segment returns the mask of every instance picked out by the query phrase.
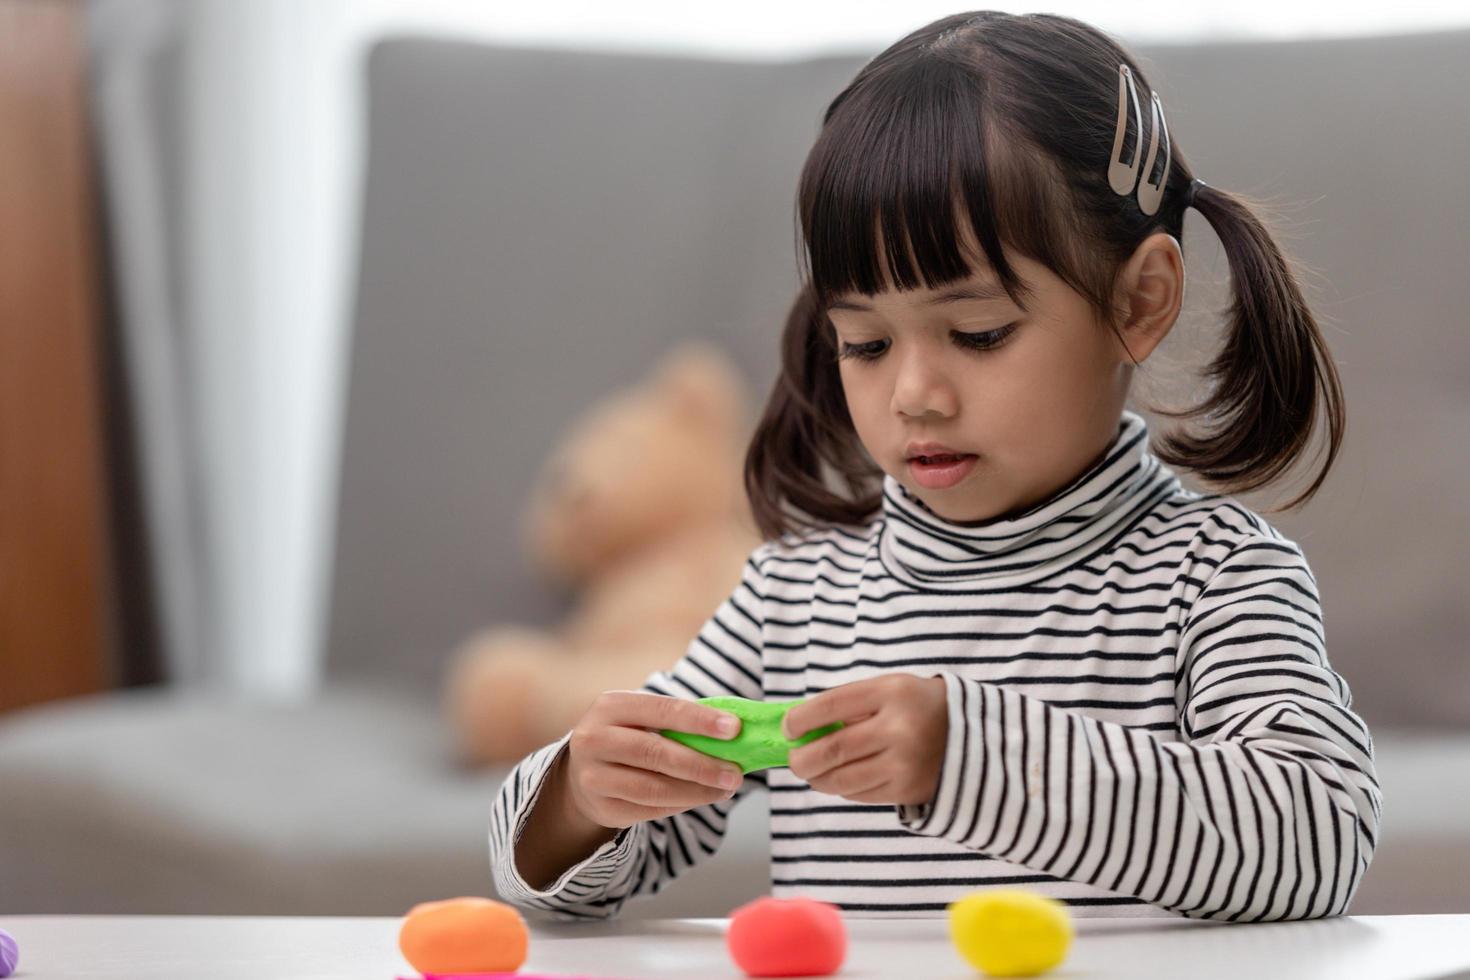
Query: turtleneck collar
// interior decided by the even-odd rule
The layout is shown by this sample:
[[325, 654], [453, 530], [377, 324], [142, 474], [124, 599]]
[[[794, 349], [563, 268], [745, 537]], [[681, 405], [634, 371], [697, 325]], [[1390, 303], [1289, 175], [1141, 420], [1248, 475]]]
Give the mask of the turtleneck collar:
[[933, 591], [964, 591], [979, 587], [1011, 587], [1041, 580], [1098, 552], [1142, 513], [1180, 488], [1177, 476], [1149, 451], [1147, 423], [1139, 414], [1124, 410], [1117, 434], [1099, 461], [1061, 491], [1018, 516], [970, 525], [957, 524], [939, 516], [891, 475], [884, 474], [879, 556], [889, 574], [910, 585]]

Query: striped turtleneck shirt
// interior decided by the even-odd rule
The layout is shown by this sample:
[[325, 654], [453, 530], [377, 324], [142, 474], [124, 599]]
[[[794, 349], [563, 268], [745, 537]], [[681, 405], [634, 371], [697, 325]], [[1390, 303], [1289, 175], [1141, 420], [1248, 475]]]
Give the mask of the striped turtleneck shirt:
[[816, 791], [784, 767], [752, 773], [732, 799], [628, 827], [541, 890], [528, 884], [516, 870], [512, 851], [547, 771], [570, 736], [531, 753], [510, 772], [491, 809], [492, 878], [503, 899], [566, 917], [610, 917], [634, 896], [651, 894], [716, 851], [731, 807], [752, 790], [769, 791], [772, 894], [823, 899], [856, 916], [934, 916], [965, 894], [995, 886], [1023, 887], [1060, 900], [1076, 915], [1187, 917], [1250, 921], [1321, 917], [1345, 912], [1376, 847], [1381, 805], [1370, 732], [1352, 708], [1348, 684], [1328, 663], [1316, 581], [1299, 547], [1233, 498], [1190, 490], [1149, 450], [1145, 421], [1130, 410], [1101, 460], [1047, 501], [1015, 517], [962, 526], [940, 517], [889, 475], [872, 522], [788, 534], [754, 549], [736, 586], [671, 669], [649, 676], [642, 690], [683, 698], [726, 695], [788, 701], [893, 670], [944, 677], [949, 728], [936, 795], [924, 805], [862, 805]]

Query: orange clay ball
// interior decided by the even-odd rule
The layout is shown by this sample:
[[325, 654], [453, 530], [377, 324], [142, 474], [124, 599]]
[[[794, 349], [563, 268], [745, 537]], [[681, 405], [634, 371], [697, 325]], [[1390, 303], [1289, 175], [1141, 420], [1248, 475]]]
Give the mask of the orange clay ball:
[[734, 962], [750, 977], [823, 976], [836, 973], [846, 956], [847, 936], [840, 910], [832, 904], [801, 897], [785, 899], [768, 896], [756, 899], [733, 910], [726, 936], [727, 948]]
[[482, 897], [461, 897], [420, 903], [408, 912], [399, 933], [400, 950], [407, 961], [422, 974], [514, 972], [526, 960], [529, 943], [529, 931], [519, 912], [509, 905]]

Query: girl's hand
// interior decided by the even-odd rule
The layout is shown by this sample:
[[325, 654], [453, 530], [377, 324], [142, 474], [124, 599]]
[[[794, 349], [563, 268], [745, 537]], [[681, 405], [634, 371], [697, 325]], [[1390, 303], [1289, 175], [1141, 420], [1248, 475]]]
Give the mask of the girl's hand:
[[568, 797], [579, 814], [603, 828], [621, 828], [730, 798], [745, 778], [739, 766], [701, 753], [658, 733], [665, 728], [728, 740], [740, 731], [740, 719], [735, 715], [684, 699], [634, 691], [611, 691], [602, 693], [574, 727], [569, 740], [565, 776]]
[[931, 801], [936, 793], [948, 735], [947, 689], [943, 676], [922, 677], [905, 673], [895, 673], [846, 684], [822, 693], [790, 709], [783, 722], [783, 735], [795, 739], [811, 730], [840, 720], [844, 727], [789, 752], [790, 770], [819, 791], [866, 803], [921, 804]]

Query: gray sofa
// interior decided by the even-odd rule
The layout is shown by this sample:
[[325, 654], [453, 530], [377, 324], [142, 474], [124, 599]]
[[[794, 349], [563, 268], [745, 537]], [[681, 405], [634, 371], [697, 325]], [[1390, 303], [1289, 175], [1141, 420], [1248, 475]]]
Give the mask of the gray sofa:
[[[398, 36], [375, 44], [366, 62], [370, 136], [324, 691], [309, 705], [265, 707], [153, 686], [0, 715], [0, 913], [400, 914], [418, 900], [490, 892], [485, 823], [502, 771], [464, 771], [454, 761], [436, 692], [449, 650], [472, 629], [498, 620], [551, 621], [566, 601], [536, 584], [517, 551], [516, 519], [545, 444], [589, 404], [639, 377], [648, 361], [681, 336], [701, 336], [726, 346], [762, 397], [775, 370], [776, 332], [795, 284], [792, 209], [796, 176], [825, 105], [866, 58], [852, 56], [769, 63], [509, 49], [478, 43]], [[1280, 202], [1283, 243], [1308, 266], [1307, 285], [1342, 365], [1351, 417], [1342, 468], [1308, 509], [1275, 520], [1304, 546], [1322, 587], [1330, 653], [1373, 731], [1385, 802], [1381, 845], [1352, 910], [1357, 913], [1470, 911], [1470, 681], [1465, 432], [1470, 429], [1470, 370], [1464, 316], [1470, 305], [1470, 193], [1462, 179], [1470, 148], [1470, 32], [1388, 38], [1141, 48], [1177, 139], [1208, 183]], [[764, 798], [738, 807], [727, 844], [710, 866], [627, 910], [629, 915], [719, 915], [767, 887]], [[1202, 217], [1185, 219], [1191, 283], [1185, 318], [1158, 356], [1195, 363], [1212, 336], [1207, 314], [1223, 306], [1226, 265]]]

